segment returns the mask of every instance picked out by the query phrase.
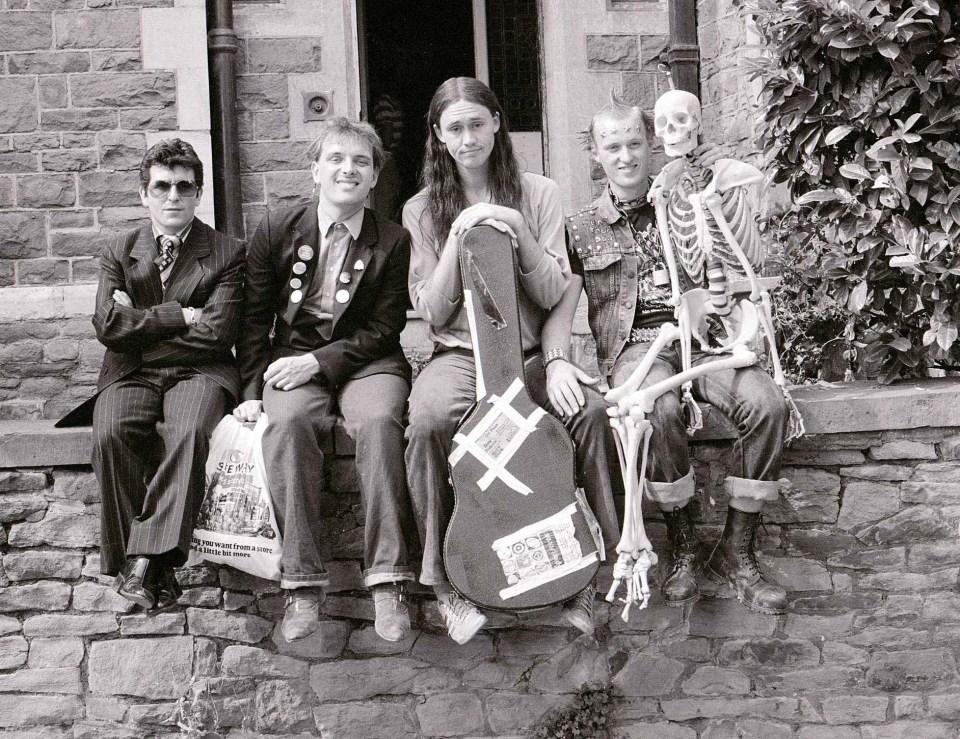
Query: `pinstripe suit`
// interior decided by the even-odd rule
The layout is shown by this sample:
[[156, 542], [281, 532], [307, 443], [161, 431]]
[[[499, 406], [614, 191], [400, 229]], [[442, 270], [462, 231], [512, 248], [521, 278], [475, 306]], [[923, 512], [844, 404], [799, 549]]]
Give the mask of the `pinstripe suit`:
[[[101, 570], [113, 575], [122, 568], [126, 555], [165, 555], [165, 563], [175, 567], [185, 562], [195, 517], [204, 489], [204, 468], [210, 432], [223, 415], [229, 395], [234, 400], [239, 394], [239, 378], [231, 351], [238, 328], [243, 285], [243, 246], [195, 219], [164, 287], [155, 261], [159, 250], [149, 222], [107, 244], [101, 254], [99, 287], [93, 324], [99, 341], [107, 347], [95, 397], [67, 415], [58, 425], [75, 425], [87, 419], [93, 402], [94, 466], [102, 491]], [[183, 306], [203, 309], [199, 325], [188, 326], [182, 316]], [[113, 299], [115, 289], [128, 293], [135, 307], [122, 306]]]

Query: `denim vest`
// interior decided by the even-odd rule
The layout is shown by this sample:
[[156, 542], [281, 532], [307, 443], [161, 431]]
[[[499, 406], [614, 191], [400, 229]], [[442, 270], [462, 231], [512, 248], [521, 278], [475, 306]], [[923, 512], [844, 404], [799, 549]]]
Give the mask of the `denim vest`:
[[588, 318], [591, 331], [596, 341], [600, 371], [607, 377], [612, 373], [616, 359], [626, 344], [629, 333], [634, 321], [638, 288], [638, 258], [635, 251], [633, 234], [628, 223], [614, 205], [608, 189], [587, 207], [566, 219], [568, 249], [580, 257], [584, 268], [584, 285], [588, 298]]

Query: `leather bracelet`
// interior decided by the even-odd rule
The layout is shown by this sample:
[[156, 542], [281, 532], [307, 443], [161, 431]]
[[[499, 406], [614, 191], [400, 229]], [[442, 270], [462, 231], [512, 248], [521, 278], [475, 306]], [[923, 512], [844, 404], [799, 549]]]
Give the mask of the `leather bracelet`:
[[554, 348], [543, 354], [542, 363], [544, 368], [552, 362], [558, 360], [562, 360], [566, 361], [566, 357], [564, 351], [559, 348]]

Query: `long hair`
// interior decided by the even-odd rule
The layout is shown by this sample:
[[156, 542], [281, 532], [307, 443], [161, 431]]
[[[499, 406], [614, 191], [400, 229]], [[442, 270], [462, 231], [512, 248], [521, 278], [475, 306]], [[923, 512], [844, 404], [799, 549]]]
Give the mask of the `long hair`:
[[522, 200], [521, 171], [514, 155], [505, 113], [496, 96], [482, 81], [467, 77], [448, 78], [436, 91], [429, 106], [427, 117], [428, 130], [421, 184], [425, 188], [429, 204], [428, 210], [432, 223], [435, 238], [442, 245], [454, 220], [468, 204], [456, 166], [444, 143], [437, 138], [434, 127], [439, 128], [441, 115], [451, 104], [461, 101], [482, 105], [494, 116], [499, 116], [500, 128], [495, 134], [493, 148], [489, 158], [488, 185], [494, 203], [520, 210]]

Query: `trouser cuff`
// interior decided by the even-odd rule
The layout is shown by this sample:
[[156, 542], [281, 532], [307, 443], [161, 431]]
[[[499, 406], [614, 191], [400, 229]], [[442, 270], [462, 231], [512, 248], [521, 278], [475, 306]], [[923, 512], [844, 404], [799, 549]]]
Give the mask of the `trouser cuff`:
[[759, 512], [765, 502], [778, 500], [781, 485], [780, 480], [764, 481], [728, 476], [724, 482], [724, 489], [730, 499], [730, 506], [741, 511], [753, 513]]
[[407, 581], [412, 582], [416, 579], [414, 574], [411, 570], [398, 568], [392, 569], [379, 568], [375, 570], [365, 570], [363, 574], [363, 585], [368, 588], [381, 584]]
[[676, 481], [668, 482], [646, 481], [646, 489], [648, 498], [656, 502], [662, 509], [671, 510], [677, 507], [684, 507], [693, 497], [695, 493], [695, 482], [692, 468], [688, 473]]
[[311, 575], [295, 575], [281, 574], [280, 587], [285, 590], [312, 587], [328, 588], [330, 585], [330, 579], [327, 573]]

